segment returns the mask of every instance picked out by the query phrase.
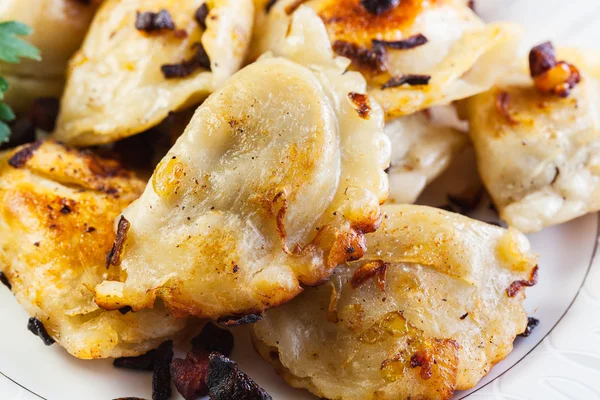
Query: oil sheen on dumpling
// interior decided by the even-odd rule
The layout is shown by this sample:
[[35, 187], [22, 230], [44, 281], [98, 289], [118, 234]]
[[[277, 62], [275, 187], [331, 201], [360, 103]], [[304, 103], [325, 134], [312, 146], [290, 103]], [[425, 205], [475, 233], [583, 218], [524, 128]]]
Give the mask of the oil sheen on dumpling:
[[428, 113], [422, 112], [411, 115], [397, 118], [386, 123], [384, 131], [390, 139], [392, 147], [391, 165], [388, 171], [390, 193], [388, 202], [395, 203], [414, 203], [425, 187], [448, 167], [454, 155], [467, 145], [468, 139], [467, 135], [451, 127], [436, 123]]
[[[196, 104], [217, 88], [238, 69], [246, 53], [251, 34], [254, 14], [252, 0], [106, 0], [98, 12], [82, 48], [71, 61], [68, 81], [61, 105], [56, 134], [58, 139], [74, 145], [89, 145], [111, 142], [138, 133], [158, 124], [172, 112]], [[158, 12], [165, 9], [172, 18], [175, 30], [165, 29], [149, 32], [136, 29], [136, 12]], [[167, 78], [160, 67], [185, 62], [178, 72], [186, 76]], [[196, 18], [202, 5], [207, 4], [208, 14], [205, 19]], [[206, 64], [206, 57], [201, 56], [204, 51], [210, 62], [210, 70], [201, 66]]]
[[558, 59], [571, 63], [579, 69], [582, 79], [566, 98], [540, 92], [535, 88], [526, 68], [506, 75], [507, 82], [466, 101], [463, 109], [470, 123], [472, 137], [478, 160], [478, 168], [487, 189], [498, 209], [501, 217], [509, 224], [525, 232], [534, 232], [551, 225], [557, 224], [600, 209], [600, 55], [565, 49], [558, 52]]
[[8, 80], [10, 88], [6, 94], [6, 102], [12, 106], [15, 111], [25, 111], [36, 97], [59, 97], [63, 88], [68, 60], [77, 50], [84, 39], [85, 34], [97, 8], [98, 0], [88, 2], [72, 0], [1, 0], [0, 5], [0, 21], [18, 21], [26, 24], [34, 30], [33, 34], [22, 38], [38, 48], [42, 57], [41, 61], [22, 59], [18, 64], [0, 63], [0, 74]]
[[[367, 79], [369, 92], [383, 107], [387, 118], [407, 114], [436, 105], [447, 104], [454, 100], [464, 98], [488, 89], [513, 59], [519, 31], [515, 26], [503, 23], [486, 24], [462, 2], [457, 0], [402, 0], [394, 7], [378, 15], [370, 13], [361, 5], [361, 0], [309, 0], [305, 1], [289, 0], [255, 0], [257, 17], [251, 59], [270, 49], [277, 53], [285, 38], [292, 12], [308, 6], [315, 11], [326, 26], [328, 35], [317, 39], [321, 42], [330, 42], [339, 54], [353, 59], [353, 68], [363, 73]], [[373, 49], [372, 40], [399, 41], [421, 34], [429, 41], [423, 45], [407, 49], [393, 49], [388, 46], [383, 57]], [[429, 84], [412, 86], [407, 84], [383, 89], [384, 85], [393, 77], [397, 78], [405, 75], [430, 75]], [[313, 26], [321, 25], [315, 20]]]
[[521, 234], [434, 208], [410, 205], [383, 206], [384, 220], [377, 232], [367, 236], [368, 250], [363, 259], [338, 268], [328, 284], [307, 290], [288, 304], [267, 311], [263, 319], [253, 326], [254, 342], [261, 356], [272, 363], [279, 374], [292, 386], [307, 389], [322, 398], [341, 400], [449, 399], [454, 391], [471, 388], [511, 351], [515, 336], [525, 330], [528, 319], [521, 303], [525, 296], [523, 289], [508, 290], [515, 281], [528, 280], [535, 270], [536, 258], [530, 253], [528, 240]]
[[[12, 152], [0, 154], [0, 270], [8, 280], [18, 301], [30, 315], [40, 320], [50, 335], [73, 356], [86, 359], [140, 355], [153, 348], [182, 329], [186, 322], [169, 316], [164, 307], [156, 305], [155, 309], [122, 315], [120, 311], [104, 311], [94, 303], [93, 288], [106, 277], [118, 276], [119, 271], [114, 267], [107, 269], [106, 258], [114, 240], [113, 222], [118, 213], [141, 194], [145, 184], [113, 161], [98, 158], [90, 153], [78, 152], [53, 142], [37, 142]], [[23, 321], [23, 334], [27, 334], [26, 321]]]
[[[127, 304], [136, 309], [151, 307], [158, 296], [176, 313], [210, 318], [255, 313], [287, 301], [302, 291], [302, 285], [318, 285], [328, 278], [335, 267], [349, 259], [358, 259], [364, 251], [364, 233], [374, 231], [380, 222], [380, 205], [387, 196], [387, 178], [384, 172], [389, 163], [390, 142], [383, 132], [383, 114], [379, 106], [365, 95], [365, 81], [357, 72], [345, 72], [347, 61], [333, 56], [329, 48], [302, 40], [313, 27], [298, 23], [290, 33], [287, 51], [289, 58], [265, 57], [240, 71], [198, 108], [185, 132], [158, 166], [142, 197], [122, 213], [130, 225], [121, 252], [121, 267], [128, 278], [123, 282], [105, 282], [96, 289], [97, 302], [108, 309]], [[306, 60], [305, 64], [294, 62], [299, 58]]]

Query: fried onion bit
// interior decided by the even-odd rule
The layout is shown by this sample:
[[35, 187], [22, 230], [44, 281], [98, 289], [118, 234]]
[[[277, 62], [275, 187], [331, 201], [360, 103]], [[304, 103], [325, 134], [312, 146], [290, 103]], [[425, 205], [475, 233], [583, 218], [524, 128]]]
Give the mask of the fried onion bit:
[[551, 42], [546, 42], [532, 48], [529, 54], [530, 73], [536, 88], [543, 93], [549, 93], [554, 94], [560, 97], [567, 97], [571, 91], [581, 80], [581, 75], [579, 71], [575, 66], [564, 61], [557, 61], [555, 50]]
[[361, 0], [361, 5], [369, 12], [373, 14], [378, 15], [383, 13], [399, 5], [400, 0]]
[[55, 340], [50, 336], [42, 322], [36, 318], [32, 317], [28, 319], [28, 324], [27, 326], [29, 331], [30, 331], [35, 335], [41, 338], [43, 342], [47, 347], [55, 343]]
[[154, 361], [152, 383], [152, 400], [168, 400], [171, 396], [171, 372], [170, 367], [173, 356], [173, 342], [170, 340], [162, 343], [156, 350]]
[[214, 352], [209, 355], [209, 361], [207, 383], [211, 400], [228, 400], [232, 399], [241, 400], [272, 400], [272, 398], [265, 390], [260, 387], [247, 375], [239, 370], [237, 363], [220, 354]]

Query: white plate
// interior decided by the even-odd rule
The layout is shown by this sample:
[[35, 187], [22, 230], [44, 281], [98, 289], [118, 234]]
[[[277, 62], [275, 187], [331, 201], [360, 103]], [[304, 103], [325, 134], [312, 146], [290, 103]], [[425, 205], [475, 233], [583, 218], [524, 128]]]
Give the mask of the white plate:
[[[531, 400], [544, 399], [600, 400], [600, 253], [596, 254], [599, 226], [598, 215], [590, 215], [530, 236], [534, 251], [540, 253], [540, 280], [537, 286], [527, 290], [526, 309], [542, 322], [529, 338], [517, 338], [514, 351], [503, 361], [474, 389], [468, 392], [457, 392], [454, 398]], [[0, 399], [100, 400], [131, 396], [151, 399], [151, 374], [118, 370], [112, 367], [111, 361], [84, 361], [73, 358], [58, 346], [46, 347], [26, 329], [28, 316], [18, 305], [9, 291], [0, 288], [3, 327], [0, 331]], [[553, 39], [556, 43], [597, 48], [600, 28], [595, 22], [600, 18], [600, 0], [479, 0], [477, 4], [480, 13], [488, 20], [513, 20], [525, 25], [527, 32], [524, 48], [546, 39]], [[248, 337], [248, 327], [235, 329], [236, 341], [232, 358], [277, 400], [316, 399], [308, 393], [290, 388], [277, 377], [269, 366], [254, 353]]]

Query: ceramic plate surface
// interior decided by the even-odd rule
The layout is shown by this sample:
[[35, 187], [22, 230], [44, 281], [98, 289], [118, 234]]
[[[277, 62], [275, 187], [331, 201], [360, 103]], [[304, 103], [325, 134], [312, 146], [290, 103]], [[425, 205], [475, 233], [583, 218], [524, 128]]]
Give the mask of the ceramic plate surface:
[[[537, 286], [527, 290], [526, 310], [542, 322], [529, 338], [517, 338], [514, 351], [471, 391], [456, 393], [454, 399], [500, 399], [523, 400], [552, 399], [600, 400], [600, 254], [597, 250], [599, 225], [598, 215], [594, 214], [530, 235], [533, 250], [540, 254], [540, 279]], [[0, 399], [107, 400], [123, 397], [151, 398], [151, 374], [113, 369], [111, 361], [84, 361], [73, 358], [58, 346], [47, 347], [26, 329], [28, 316], [18, 305], [9, 291], [0, 288], [0, 302], [2, 306], [2, 328], [0, 332]], [[477, 0], [478, 12], [487, 20], [511, 20], [523, 24], [527, 32], [522, 49], [551, 38], [556, 44], [595, 48], [600, 47], [600, 0]], [[232, 358], [277, 400], [316, 399], [312, 395], [289, 387], [278, 378], [269, 365], [256, 355], [250, 343], [247, 327], [235, 328], [236, 343]], [[472, 171], [468, 153], [459, 164], [436, 181], [436, 193], [426, 193], [422, 198], [425, 203], [434, 205], [445, 189], [454, 186], [466, 167]], [[476, 216], [489, 220], [484, 211]]]

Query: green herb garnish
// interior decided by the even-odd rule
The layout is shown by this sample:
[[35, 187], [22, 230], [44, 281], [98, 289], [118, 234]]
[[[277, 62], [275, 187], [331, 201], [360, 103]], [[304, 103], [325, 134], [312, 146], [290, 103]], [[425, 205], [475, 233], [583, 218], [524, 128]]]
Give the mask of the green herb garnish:
[[[15, 21], [0, 22], [0, 61], [14, 64], [19, 62], [21, 58], [28, 58], [40, 61], [41, 57], [38, 49], [29, 43], [18, 37], [32, 34], [32, 29], [25, 24]], [[7, 104], [3, 101], [5, 92], [8, 90], [9, 86], [5, 78], [0, 76], [0, 144], [8, 141], [10, 134], [10, 128], [7, 123], [15, 119], [15, 114]]]

